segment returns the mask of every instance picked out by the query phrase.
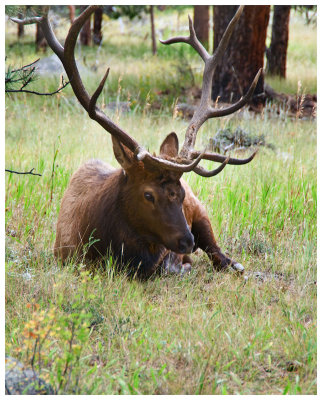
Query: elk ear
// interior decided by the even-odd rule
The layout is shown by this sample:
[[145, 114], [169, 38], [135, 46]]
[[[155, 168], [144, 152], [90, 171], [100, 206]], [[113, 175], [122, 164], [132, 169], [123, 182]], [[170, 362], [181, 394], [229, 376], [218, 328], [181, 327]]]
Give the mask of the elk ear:
[[121, 166], [124, 170], [128, 170], [133, 164], [135, 160], [134, 161], [134, 156], [132, 152], [125, 146], [119, 142], [116, 138], [112, 136], [113, 151], [116, 159]]
[[166, 155], [170, 157], [176, 157], [178, 154], [179, 147], [179, 143], [178, 138], [175, 132], [171, 132], [171, 133], [167, 135], [160, 147], [160, 155]]

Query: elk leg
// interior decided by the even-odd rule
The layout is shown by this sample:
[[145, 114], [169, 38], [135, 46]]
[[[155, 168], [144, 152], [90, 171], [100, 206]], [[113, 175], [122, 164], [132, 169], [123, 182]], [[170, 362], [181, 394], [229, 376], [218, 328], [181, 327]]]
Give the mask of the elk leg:
[[194, 250], [199, 248], [206, 252], [213, 264], [214, 269], [219, 270], [217, 271], [226, 269], [230, 267], [237, 271], [242, 273], [244, 271], [244, 267], [240, 264], [231, 259], [224, 254], [222, 252], [216, 242], [210, 222], [208, 217], [202, 216], [203, 217], [192, 222], [192, 228], [191, 230], [194, 236], [195, 240], [195, 245]]

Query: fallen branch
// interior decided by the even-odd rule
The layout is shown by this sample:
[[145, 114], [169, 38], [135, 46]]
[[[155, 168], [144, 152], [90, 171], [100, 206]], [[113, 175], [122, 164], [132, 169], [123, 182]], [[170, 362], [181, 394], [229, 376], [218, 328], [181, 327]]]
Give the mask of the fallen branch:
[[40, 59], [39, 57], [38, 59], [29, 64], [25, 65], [20, 68], [12, 70], [11, 69], [11, 73], [14, 73], [19, 72], [26, 69], [31, 67], [33, 65], [37, 63]]
[[54, 92], [46, 93], [42, 93], [35, 91], [27, 90], [23, 88], [30, 82], [28, 82], [25, 84], [19, 89], [6, 89], [5, 92], [8, 93], [26, 93], [33, 94], [41, 96], [50, 96], [58, 93], [66, 87], [70, 82], [69, 81], [65, 83], [62, 83], [62, 86], [55, 91]]
[[6, 169], [5, 170], [6, 172], [18, 174], [26, 175], [30, 175], [43, 176], [40, 174], [32, 172], [34, 171], [34, 169], [33, 167], [30, 171], [26, 172], [22, 172]]
[[[62, 75], [61, 81], [61, 85], [56, 91], [48, 93], [44, 93], [32, 90], [30, 90], [24, 88], [37, 78], [36, 73], [36, 67], [34, 66], [39, 60], [39, 59], [31, 63], [20, 68], [12, 70], [8, 69], [6, 73], [5, 84], [5, 93], [24, 93], [33, 94], [41, 96], [51, 96], [58, 93], [64, 89], [70, 82], [69, 81], [65, 83]], [[11, 87], [21, 82], [20, 88], [18, 89]]]

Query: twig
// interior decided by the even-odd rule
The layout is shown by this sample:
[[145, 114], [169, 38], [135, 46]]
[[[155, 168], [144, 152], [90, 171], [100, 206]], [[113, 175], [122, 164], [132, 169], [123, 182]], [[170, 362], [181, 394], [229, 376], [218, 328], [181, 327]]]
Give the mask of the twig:
[[16, 79], [13, 79], [11, 76], [7, 77], [6, 76], [5, 82], [6, 84], [10, 84], [20, 82], [29, 77], [29, 79], [34, 79], [34, 75], [33, 77], [32, 75], [35, 71], [36, 68], [34, 67], [29, 70], [29, 71], [22, 68], [20, 70], [10, 71], [7, 73], [10, 74], [21, 72], [26, 73], [26, 75], [24, 76], [20, 76]]
[[22, 86], [22, 88], [18, 89], [6, 89], [5, 92], [8, 93], [26, 93], [33, 94], [41, 96], [51, 96], [58, 93], [66, 87], [70, 82], [69, 81], [67, 82], [62, 84], [62, 86], [55, 91], [50, 93], [42, 93], [34, 91], [27, 90], [23, 89], [26, 85], [26, 84]]
[[35, 173], [33, 172], [34, 168], [33, 167], [30, 171], [26, 172], [20, 172], [12, 170], [6, 169], [5, 170], [6, 172], [18, 174], [26, 175], [30, 174], [28, 175], [33, 175], [42, 176], [41, 174]]
[[[67, 355], [66, 360], [65, 367], [61, 377], [57, 391], [57, 394], [62, 387], [63, 381], [68, 370], [69, 362], [70, 361], [68, 356]], [[71, 355], [72, 350], [72, 346], [75, 335], [75, 323], [73, 320], [71, 328], [71, 337], [69, 341], [69, 352]]]
[[33, 65], [37, 63], [39, 59], [35, 61], [20, 68], [12, 70], [10, 70], [10, 66], [6, 73], [5, 82], [5, 91], [18, 90], [10, 88], [10, 86], [16, 83], [21, 82], [22, 82], [22, 85], [19, 90], [24, 89], [28, 84], [36, 79], [35, 72], [37, 67], [33, 66]]
[[21, 87], [19, 90], [20, 91], [21, 91], [31, 82], [32, 78], [31, 75]]
[[9, 72], [13, 73], [18, 72], [27, 68], [30, 67], [36, 63], [41, 59], [39, 57], [38, 59], [29, 64], [25, 65], [18, 69], [12, 70]]
[[37, 346], [39, 342], [39, 334], [36, 339], [33, 352], [32, 357], [30, 363], [32, 368], [33, 374], [34, 372], [34, 377], [36, 377], [36, 373], [34, 367], [35, 358], [36, 356]]

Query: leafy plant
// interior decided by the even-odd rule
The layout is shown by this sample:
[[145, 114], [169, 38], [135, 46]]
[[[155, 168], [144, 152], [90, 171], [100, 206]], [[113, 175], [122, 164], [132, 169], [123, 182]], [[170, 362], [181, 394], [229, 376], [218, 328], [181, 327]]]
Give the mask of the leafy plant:
[[55, 394], [70, 393], [80, 394], [80, 389], [79, 384], [81, 377], [80, 367], [81, 357], [86, 347], [91, 333], [90, 328], [92, 315], [86, 311], [86, 301], [83, 303], [83, 291], [87, 287], [89, 276], [84, 270], [81, 274], [81, 284], [79, 288], [79, 292], [75, 297], [76, 301], [72, 304], [68, 313], [61, 312], [64, 308], [65, 302], [63, 296], [59, 295], [57, 298], [57, 304], [52, 306], [48, 309], [42, 309], [38, 303], [27, 303], [26, 307], [32, 311], [31, 317], [28, 322], [24, 325], [20, 347], [13, 348], [13, 352], [23, 360], [26, 366], [31, 366], [32, 370], [38, 374], [44, 381], [49, 383], [54, 390]]

